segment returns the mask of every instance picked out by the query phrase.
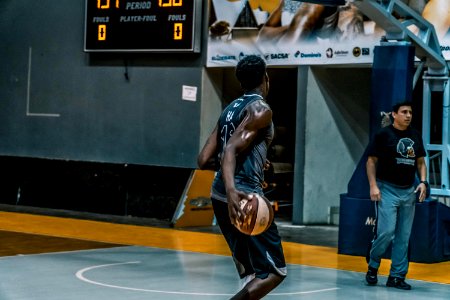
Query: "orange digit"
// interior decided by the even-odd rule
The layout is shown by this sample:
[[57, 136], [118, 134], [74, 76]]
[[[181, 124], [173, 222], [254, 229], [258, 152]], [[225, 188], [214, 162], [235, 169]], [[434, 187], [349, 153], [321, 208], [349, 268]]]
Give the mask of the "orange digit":
[[167, 7], [172, 6], [172, 0], [159, 0], [159, 6], [162, 7]]
[[105, 41], [106, 39], [106, 24], [99, 24], [98, 27], [98, 41]]
[[102, 9], [109, 9], [110, 5], [110, 0], [106, 0], [106, 4], [103, 4], [102, 6], [102, 0], [97, 0], [97, 8]]
[[174, 23], [174, 40], [182, 40], [182, 28], [183, 24], [181, 23]]

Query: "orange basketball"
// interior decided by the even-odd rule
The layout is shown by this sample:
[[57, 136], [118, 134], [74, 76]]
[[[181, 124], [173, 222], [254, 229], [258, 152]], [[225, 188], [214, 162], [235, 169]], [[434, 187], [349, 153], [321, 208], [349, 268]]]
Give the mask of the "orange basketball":
[[270, 203], [265, 197], [255, 193], [249, 195], [252, 196], [250, 200], [246, 199], [242, 199], [239, 203], [241, 208], [245, 214], [244, 222], [240, 226], [236, 225], [236, 228], [240, 231], [245, 234], [254, 236], [262, 233], [269, 228], [272, 222], [274, 217], [274, 213], [272, 207]]

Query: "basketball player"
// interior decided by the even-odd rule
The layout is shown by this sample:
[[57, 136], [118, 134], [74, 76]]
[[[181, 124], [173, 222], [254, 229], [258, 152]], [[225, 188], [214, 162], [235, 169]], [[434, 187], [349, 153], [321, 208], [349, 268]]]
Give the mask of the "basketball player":
[[364, 33], [364, 27], [363, 16], [359, 10], [350, 2], [342, 6], [333, 6], [290, 0], [280, 0], [278, 7], [273, 11], [266, 22], [261, 29], [258, 35], [258, 42], [267, 42], [271, 43], [278, 42], [285, 44], [293, 43], [297, 43], [301, 41], [313, 41], [318, 38], [324, 39], [343, 40], [352, 39]]
[[239, 201], [244, 198], [249, 198], [248, 193], [257, 193], [262, 195], [263, 172], [266, 161], [267, 151], [274, 135], [274, 127], [272, 121], [272, 110], [265, 101], [269, 88], [269, 81], [264, 60], [255, 54], [244, 57], [237, 65], [235, 73], [245, 93], [226, 107], [219, 118], [217, 124], [198, 157], [198, 164], [201, 169], [218, 169], [211, 190], [212, 204], [217, 221], [231, 251], [239, 275], [242, 281], [243, 288], [230, 299], [261, 299], [282, 282], [286, 275], [286, 266], [280, 237], [274, 221], [267, 231], [259, 235], [251, 236], [241, 233], [233, 224], [241, 224], [244, 220], [244, 215], [239, 205]]

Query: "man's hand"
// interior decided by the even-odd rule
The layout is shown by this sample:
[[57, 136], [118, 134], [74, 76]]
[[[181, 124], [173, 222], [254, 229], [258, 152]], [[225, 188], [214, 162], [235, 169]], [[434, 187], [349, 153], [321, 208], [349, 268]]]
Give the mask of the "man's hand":
[[269, 170], [271, 166], [271, 163], [267, 158], [264, 164], [264, 171], [268, 171]]
[[227, 192], [228, 208], [229, 216], [230, 220], [233, 225], [239, 225], [239, 226], [244, 222], [245, 216], [245, 215], [241, 208], [239, 204], [240, 200], [245, 198], [250, 199], [249, 197], [250, 196], [245, 193], [237, 190], [234, 190], [230, 192]]
[[381, 199], [381, 193], [377, 185], [375, 185], [370, 187], [370, 197], [372, 201], [380, 201]]
[[419, 195], [419, 202], [423, 202], [426, 197], [426, 192], [427, 188], [425, 184], [424, 183], [420, 183], [416, 188], [414, 192], [417, 193], [418, 191], [420, 192]]

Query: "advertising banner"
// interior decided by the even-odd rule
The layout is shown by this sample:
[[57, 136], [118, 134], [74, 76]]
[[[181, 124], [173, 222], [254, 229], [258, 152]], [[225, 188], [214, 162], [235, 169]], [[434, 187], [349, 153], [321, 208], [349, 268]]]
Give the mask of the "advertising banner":
[[[244, 55], [255, 54], [264, 56], [268, 64], [274, 66], [337, 64], [350, 64], [373, 63], [373, 48], [380, 43], [381, 37], [385, 34], [384, 30], [366, 16], [355, 6], [349, 1], [344, 6], [327, 6], [292, 0], [210, 0], [208, 50], [207, 67], [219, 67], [234, 66]], [[434, 16], [434, 24], [441, 46], [442, 52], [446, 60], [450, 60], [450, 35], [449, 31], [450, 17], [450, 0], [402, 0], [432, 23]]]

